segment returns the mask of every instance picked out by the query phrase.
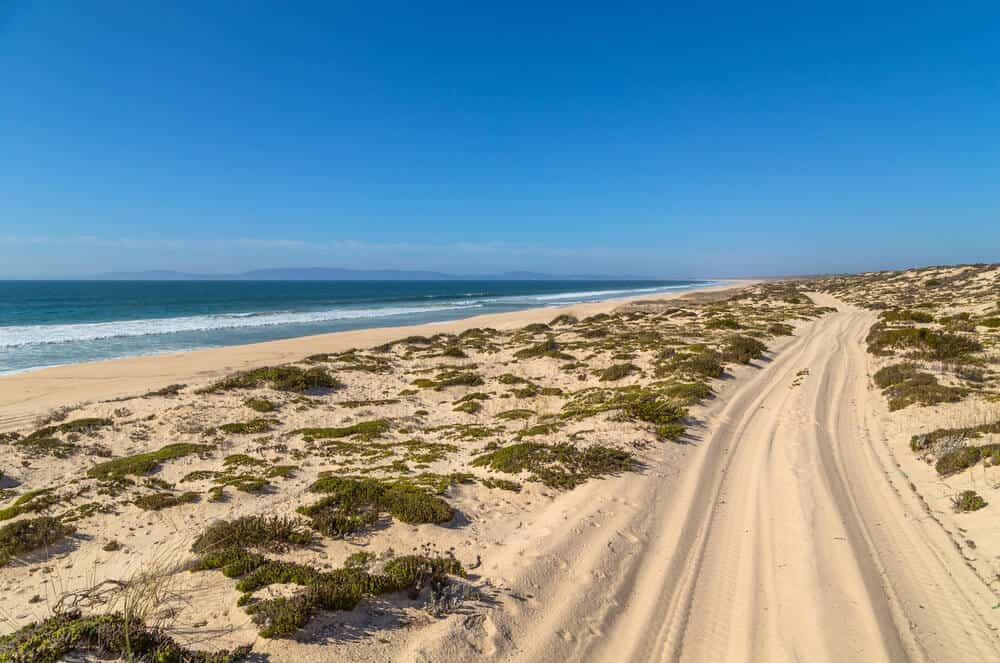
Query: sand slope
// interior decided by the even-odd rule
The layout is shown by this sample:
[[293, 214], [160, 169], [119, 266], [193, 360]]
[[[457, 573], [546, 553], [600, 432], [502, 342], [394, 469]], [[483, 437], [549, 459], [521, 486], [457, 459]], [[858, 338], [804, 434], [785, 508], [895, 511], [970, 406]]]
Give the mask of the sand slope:
[[669, 476], [669, 461], [641, 476], [615, 480], [613, 487], [588, 486], [557, 502], [508, 540], [508, 556], [490, 563], [519, 594], [476, 623], [448, 623], [422, 633], [399, 660], [460, 660], [483, 655], [505, 660], [672, 661], [1000, 661], [998, 598], [966, 562], [948, 534], [931, 518], [890, 459], [881, 426], [885, 405], [869, 385], [869, 359], [861, 343], [875, 315], [818, 295], [819, 302], [842, 310], [807, 326], [762, 370], [741, 380], [710, 407], [705, 438], [679, 476]]

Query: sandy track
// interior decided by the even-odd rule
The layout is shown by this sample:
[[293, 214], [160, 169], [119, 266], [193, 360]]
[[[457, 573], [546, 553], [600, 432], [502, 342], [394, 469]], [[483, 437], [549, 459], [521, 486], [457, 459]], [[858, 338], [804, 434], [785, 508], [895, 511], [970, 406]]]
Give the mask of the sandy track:
[[[413, 641], [403, 660], [456, 660], [474, 655], [525, 661], [1000, 661], [998, 599], [968, 565], [948, 535], [927, 514], [889, 458], [880, 425], [884, 404], [869, 388], [868, 361], [862, 342], [874, 315], [824, 299], [842, 310], [808, 326], [773, 359], [714, 403], [708, 414], [708, 433], [678, 475], [669, 462], [651, 466], [645, 476], [588, 485], [559, 500], [514, 533], [498, 535], [499, 554], [492, 554], [483, 573], [518, 593], [477, 624], [441, 625]], [[803, 368], [810, 372], [793, 384]]]

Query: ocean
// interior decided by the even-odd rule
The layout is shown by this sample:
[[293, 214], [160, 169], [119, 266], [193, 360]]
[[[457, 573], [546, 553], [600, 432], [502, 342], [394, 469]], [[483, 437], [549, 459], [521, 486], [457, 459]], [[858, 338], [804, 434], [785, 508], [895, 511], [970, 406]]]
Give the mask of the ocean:
[[457, 319], [475, 315], [690, 289], [710, 284], [703, 281], [490, 281], [0, 281], [0, 374], [87, 361], [243, 344], [353, 329], [414, 324]]

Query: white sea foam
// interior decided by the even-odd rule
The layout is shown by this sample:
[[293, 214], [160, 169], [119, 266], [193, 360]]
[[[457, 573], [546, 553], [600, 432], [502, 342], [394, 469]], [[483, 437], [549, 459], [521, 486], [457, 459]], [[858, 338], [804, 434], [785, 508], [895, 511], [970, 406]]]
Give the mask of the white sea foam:
[[370, 308], [344, 308], [306, 312], [248, 313], [222, 314], [90, 323], [0, 327], [0, 349], [34, 345], [91, 341], [106, 339], [255, 327], [316, 323], [341, 320], [371, 319], [412, 314], [421, 314], [483, 307], [480, 302], [452, 303], [433, 306], [401, 306]]

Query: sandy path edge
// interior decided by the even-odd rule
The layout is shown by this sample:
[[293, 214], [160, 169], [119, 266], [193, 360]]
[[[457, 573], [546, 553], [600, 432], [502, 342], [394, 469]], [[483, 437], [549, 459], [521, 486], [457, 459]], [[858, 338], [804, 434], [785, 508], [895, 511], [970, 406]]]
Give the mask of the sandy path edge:
[[644, 475], [584, 486], [530, 519], [485, 571], [514, 591], [475, 625], [449, 621], [416, 636], [398, 659], [422, 661], [487, 659], [526, 661], [889, 661], [998, 661], [1000, 617], [993, 608], [997, 596], [966, 562], [947, 533], [929, 517], [888, 457], [882, 425], [886, 405], [869, 381], [870, 361], [862, 342], [875, 314], [818, 295], [819, 303], [836, 306], [839, 312], [807, 324], [754, 374], [743, 373], [709, 407], [703, 439], [678, 475], [667, 462], [649, 467]]
[[616, 298], [560, 307], [544, 307], [407, 326], [380, 327], [308, 336], [251, 344], [108, 360], [54, 367], [0, 377], [0, 432], [29, 426], [36, 417], [58, 407], [119, 397], [137, 395], [172, 384], [207, 381], [231, 372], [264, 365], [297, 361], [311, 354], [369, 347], [411, 335], [431, 335], [439, 333], [456, 333], [475, 327], [514, 328], [536, 322], [546, 322], [565, 312], [581, 317], [610, 311], [630, 301], [672, 299], [699, 292], [737, 289], [759, 281], [729, 279], [716, 285], [677, 292]]

